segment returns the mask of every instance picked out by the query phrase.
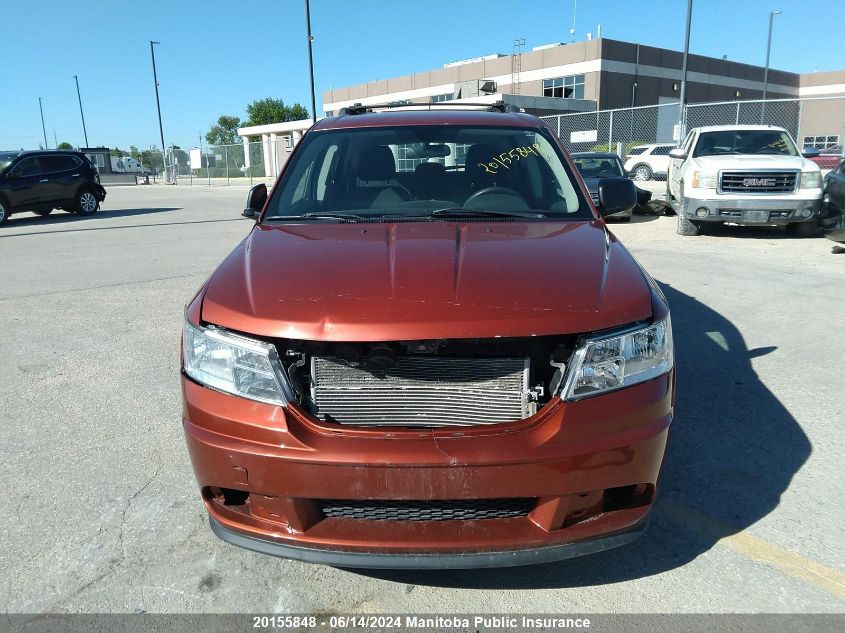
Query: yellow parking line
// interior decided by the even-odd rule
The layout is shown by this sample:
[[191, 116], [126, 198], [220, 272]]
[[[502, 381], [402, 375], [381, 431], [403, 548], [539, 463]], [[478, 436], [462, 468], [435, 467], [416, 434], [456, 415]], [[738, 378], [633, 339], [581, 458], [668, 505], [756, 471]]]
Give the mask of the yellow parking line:
[[730, 547], [752, 560], [765, 564], [804, 582], [824, 590], [840, 598], [845, 599], [845, 574], [839, 572], [799, 555], [792, 551], [736, 530], [701, 512], [664, 498], [659, 505], [659, 515], [674, 523], [680, 524]]

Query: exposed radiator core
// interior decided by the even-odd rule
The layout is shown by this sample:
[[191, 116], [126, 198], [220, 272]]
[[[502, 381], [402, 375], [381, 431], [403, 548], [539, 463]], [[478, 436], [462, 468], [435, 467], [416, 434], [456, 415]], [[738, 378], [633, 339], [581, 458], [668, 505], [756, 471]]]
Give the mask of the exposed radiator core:
[[398, 356], [386, 367], [373, 364], [365, 358], [354, 366], [336, 357], [313, 356], [312, 361], [312, 396], [320, 418], [342, 424], [365, 426], [466, 426], [492, 424], [523, 419], [533, 414], [536, 406], [529, 394], [529, 358], [459, 358], [416, 356]]

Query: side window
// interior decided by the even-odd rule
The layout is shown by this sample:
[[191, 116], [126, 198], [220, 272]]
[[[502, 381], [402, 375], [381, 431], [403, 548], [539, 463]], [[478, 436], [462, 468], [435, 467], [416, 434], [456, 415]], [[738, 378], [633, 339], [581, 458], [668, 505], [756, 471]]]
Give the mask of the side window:
[[659, 147], [655, 147], [651, 153], [653, 155], [660, 156], [664, 156], [669, 154], [670, 148], [669, 146], [661, 146]]
[[11, 175], [15, 177], [24, 177], [37, 175], [43, 172], [42, 171], [38, 159], [34, 157], [24, 159], [15, 166], [10, 172]]
[[78, 158], [66, 155], [55, 155], [53, 156], [43, 156], [39, 158], [44, 173], [52, 173], [68, 171], [75, 169], [79, 166], [80, 162]]

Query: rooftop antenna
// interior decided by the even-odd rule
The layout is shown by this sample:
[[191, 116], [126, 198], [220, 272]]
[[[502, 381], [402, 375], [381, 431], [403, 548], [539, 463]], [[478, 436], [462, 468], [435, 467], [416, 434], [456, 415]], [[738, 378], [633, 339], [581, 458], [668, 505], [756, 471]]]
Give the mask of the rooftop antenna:
[[570, 30], [572, 44], [575, 42], [576, 26], [577, 4], [577, 0], [573, 0], [573, 18], [572, 27]]
[[596, 37], [597, 39], [601, 39], [602, 35], [601, 29], [601, 25], [600, 22], [597, 26], [597, 32]]
[[521, 58], [522, 48], [525, 44], [526, 40], [523, 38], [515, 38], [513, 42], [512, 67], [512, 76], [511, 81], [513, 94], [520, 94], [520, 89]]

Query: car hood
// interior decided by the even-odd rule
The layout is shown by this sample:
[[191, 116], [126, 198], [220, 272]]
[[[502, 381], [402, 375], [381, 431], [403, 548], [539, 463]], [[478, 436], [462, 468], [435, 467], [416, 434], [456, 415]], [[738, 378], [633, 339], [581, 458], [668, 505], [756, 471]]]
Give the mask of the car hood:
[[202, 305], [202, 321], [243, 332], [270, 337], [331, 341], [414, 340], [440, 338], [508, 337], [587, 332], [643, 320], [651, 315], [651, 296], [646, 280], [630, 254], [599, 221], [585, 222], [502, 222], [317, 223], [256, 226], [249, 236], [232, 252], [208, 281]]
[[713, 170], [762, 170], [789, 169], [813, 171], [819, 170], [818, 164], [799, 156], [769, 155], [722, 155], [720, 156], [712, 156], [698, 157], [694, 159], [701, 168]]

